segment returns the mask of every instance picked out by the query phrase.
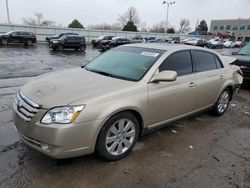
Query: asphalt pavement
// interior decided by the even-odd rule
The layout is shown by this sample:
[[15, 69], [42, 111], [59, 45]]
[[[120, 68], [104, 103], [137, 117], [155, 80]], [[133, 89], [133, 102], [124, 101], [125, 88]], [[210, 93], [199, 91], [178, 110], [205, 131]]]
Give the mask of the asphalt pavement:
[[[64, 52], [51, 52], [46, 45], [26, 48], [21, 45], [16, 45], [9, 47], [0, 47], [0, 187], [6, 188], [11, 187], [82, 187], [92, 188], [99, 187], [139, 187], [152, 187], [219, 188], [237, 188], [250, 187], [250, 89], [242, 89], [238, 95], [234, 97], [227, 112], [221, 117], [214, 117], [206, 112], [177, 122], [167, 127], [153, 132], [140, 138], [134, 150], [124, 159], [114, 162], [105, 162], [94, 154], [86, 156], [64, 160], [54, 160], [26, 146], [17, 136], [12, 119], [12, 106], [13, 98], [20, 87], [34, 77], [45, 73], [84, 65], [92, 59], [99, 55], [99, 51], [88, 47], [86, 53], [68, 50]], [[237, 49], [223, 49], [217, 51], [222, 54], [230, 54]]]

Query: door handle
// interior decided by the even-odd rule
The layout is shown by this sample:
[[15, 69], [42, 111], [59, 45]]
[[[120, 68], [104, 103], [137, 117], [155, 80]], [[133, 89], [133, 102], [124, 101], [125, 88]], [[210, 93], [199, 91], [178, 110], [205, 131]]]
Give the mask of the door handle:
[[224, 79], [224, 76], [222, 75], [220, 75], [220, 79]]
[[196, 86], [197, 85], [193, 82], [190, 82], [189, 84], [189, 88], [190, 86], [191, 88]]

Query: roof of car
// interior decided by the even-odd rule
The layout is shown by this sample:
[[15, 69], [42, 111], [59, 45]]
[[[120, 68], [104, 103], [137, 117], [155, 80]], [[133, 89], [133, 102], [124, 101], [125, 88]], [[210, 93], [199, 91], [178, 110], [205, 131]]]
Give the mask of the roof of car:
[[171, 51], [188, 50], [192, 49], [208, 51], [213, 53], [218, 54], [217, 52], [204, 48], [193, 46], [181, 44], [177, 44], [161, 43], [138, 43], [136, 44], [128, 44], [124, 46], [127, 46], [134, 47], [149, 48], [162, 50]]

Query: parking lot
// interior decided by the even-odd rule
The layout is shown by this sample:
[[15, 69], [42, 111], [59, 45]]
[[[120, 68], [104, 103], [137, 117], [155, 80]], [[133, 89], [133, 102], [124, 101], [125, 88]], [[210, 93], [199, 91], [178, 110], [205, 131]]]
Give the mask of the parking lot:
[[[64, 160], [54, 160], [24, 145], [17, 136], [12, 119], [12, 104], [14, 95], [22, 85], [34, 77], [49, 72], [81, 66], [100, 54], [98, 50], [88, 47], [85, 53], [78, 51], [51, 52], [46, 45], [36, 45], [36, 47], [23, 47], [23, 45], [16, 45], [9, 47], [0, 47], [0, 187], [107, 187], [190, 187], [194, 188], [211, 187], [221, 188], [234, 187], [250, 187], [250, 88], [242, 89], [238, 95], [234, 97], [229, 109], [223, 117], [214, 117], [206, 113], [182, 120], [167, 127], [153, 132], [140, 138], [133, 152], [123, 159], [115, 162], [106, 162], [94, 155], [87, 156]], [[222, 54], [229, 54], [236, 49], [221, 49], [217, 51]]]

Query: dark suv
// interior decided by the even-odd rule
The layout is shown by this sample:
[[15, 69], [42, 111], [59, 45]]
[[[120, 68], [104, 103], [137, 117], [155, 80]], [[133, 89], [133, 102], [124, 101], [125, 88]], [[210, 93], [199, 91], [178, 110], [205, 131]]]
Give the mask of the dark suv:
[[237, 52], [233, 52], [232, 55], [234, 55], [238, 60], [234, 63], [239, 66], [240, 66], [240, 67], [242, 71], [244, 76], [243, 75], [244, 82], [243, 80], [243, 85], [247, 85], [250, 86], [250, 44], [248, 44]]
[[10, 43], [25, 43], [23, 44], [30, 46], [34, 44], [32, 43], [36, 43], [36, 38], [35, 34], [31, 32], [21, 31], [11, 31], [0, 35], [0, 42], [2, 45], [6, 45]]
[[79, 50], [84, 51], [86, 50], [86, 46], [85, 37], [81, 36], [71, 35], [63, 35], [62, 37], [58, 39], [50, 40], [49, 45], [49, 47], [53, 49], [53, 50], [57, 50], [61, 51], [65, 48], [72, 48], [76, 50], [81, 49]]
[[49, 44], [50, 40], [57, 39], [58, 39], [65, 35], [74, 35], [78, 36], [78, 34], [76, 33], [61, 33], [53, 36], [47, 37], [46, 38], [46, 42], [48, 42]]
[[99, 45], [103, 42], [108, 42], [109, 43], [112, 39], [114, 36], [101, 36], [95, 39], [93, 39], [91, 43], [92, 43], [93, 47], [101, 47]]

